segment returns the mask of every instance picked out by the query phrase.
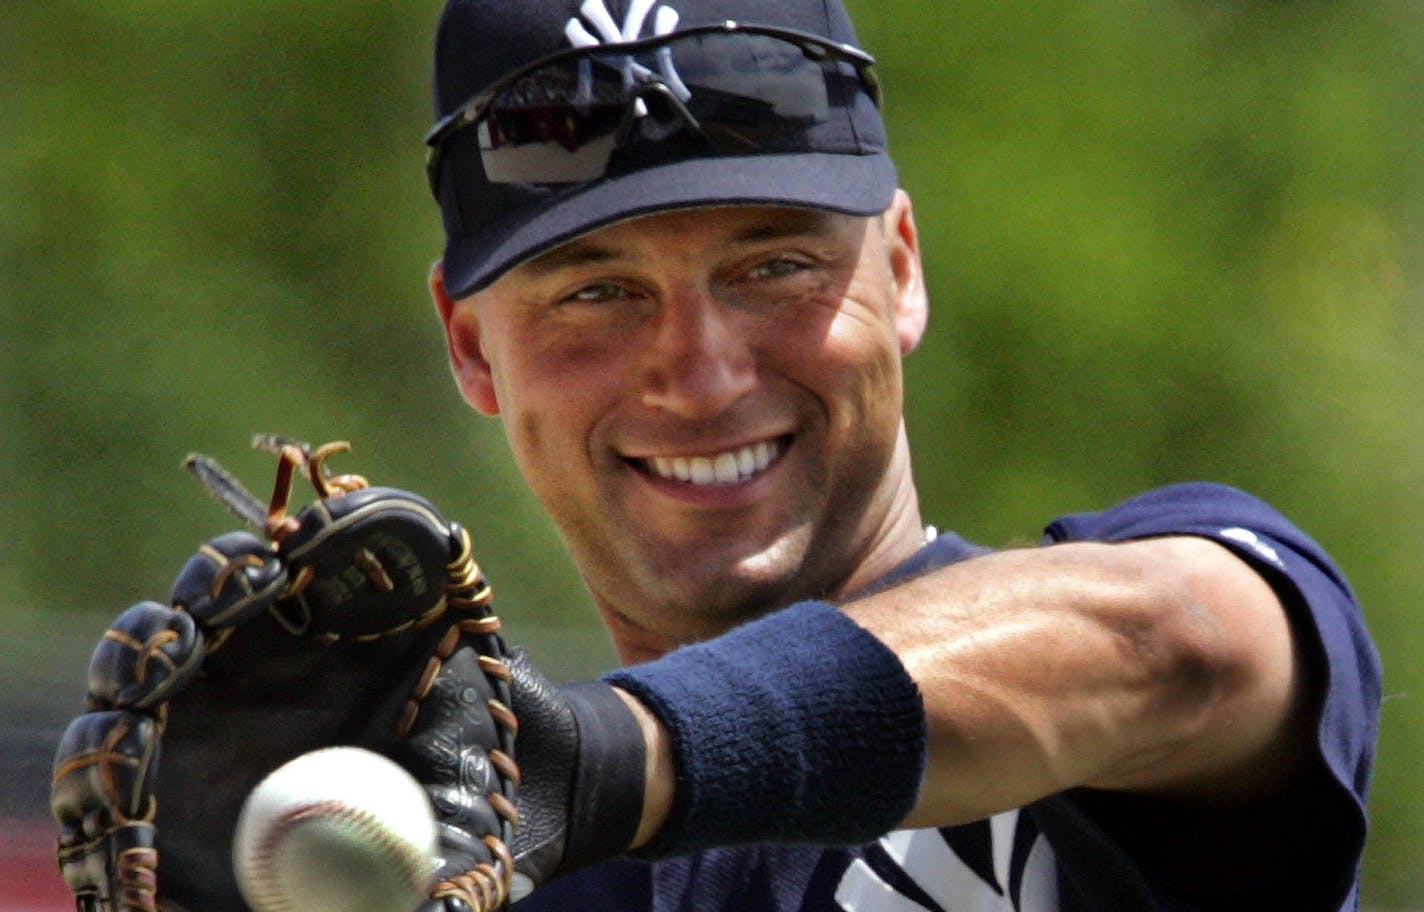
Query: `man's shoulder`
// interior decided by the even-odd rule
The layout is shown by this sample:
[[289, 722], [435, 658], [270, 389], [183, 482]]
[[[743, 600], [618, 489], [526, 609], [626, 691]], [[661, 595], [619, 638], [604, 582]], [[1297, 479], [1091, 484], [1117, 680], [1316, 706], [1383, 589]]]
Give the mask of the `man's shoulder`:
[[1044, 532], [1046, 541], [1087, 540], [1120, 540], [1172, 533], [1213, 535], [1237, 527], [1257, 530], [1262, 533], [1295, 539], [1305, 534], [1279, 510], [1260, 497], [1239, 488], [1220, 483], [1195, 481], [1178, 483], [1155, 488], [1131, 496], [1103, 508], [1073, 513], [1059, 517], [1048, 524]]

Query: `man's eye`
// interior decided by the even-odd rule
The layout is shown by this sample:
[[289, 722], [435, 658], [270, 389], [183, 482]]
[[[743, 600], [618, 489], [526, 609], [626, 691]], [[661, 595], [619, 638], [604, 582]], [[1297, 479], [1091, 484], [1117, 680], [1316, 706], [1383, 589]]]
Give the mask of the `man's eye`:
[[750, 278], [761, 280], [772, 280], [795, 274], [805, 268], [805, 264], [788, 258], [779, 258], [759, 264], [750, 271]]
[[564, 299], [566, 303], [604, 303], [628, 297], [626, 290], [617, 285], [610, 284], [596, 284], [579, 289]]

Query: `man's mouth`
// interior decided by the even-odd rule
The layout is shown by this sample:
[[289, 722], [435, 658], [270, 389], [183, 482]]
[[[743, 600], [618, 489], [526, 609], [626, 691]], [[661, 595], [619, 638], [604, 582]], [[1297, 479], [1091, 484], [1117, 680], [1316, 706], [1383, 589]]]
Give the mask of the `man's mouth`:
[[665, 479], [706, 486], [731, 485], [748, 481], [767, 468], [778, 459], [785, 449], [785, 440], [778, 439], [760, 442], [713, 454], [694, 456], [657, 456], [639, 460], [642, 467], [651, 474]]

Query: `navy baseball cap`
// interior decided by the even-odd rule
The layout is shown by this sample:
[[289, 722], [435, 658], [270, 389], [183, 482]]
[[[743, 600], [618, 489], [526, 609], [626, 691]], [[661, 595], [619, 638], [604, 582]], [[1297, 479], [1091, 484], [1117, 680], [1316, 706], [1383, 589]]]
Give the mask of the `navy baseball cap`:
[[811, 207], [859, 215], [875, 215], [887, 209], [898, 183], [887, 150], [872, 59], [859, 48], [849, 16], [838, 0], [448, 0], [436, 33], [434, 75], [435, 125], [429, 133], [431, 189], [440, 205], [446, 236], [444, 283], [453, 299], [483, 289], [520, 262], [605, 225], [661, 210], [709, 205], [768, 204]]

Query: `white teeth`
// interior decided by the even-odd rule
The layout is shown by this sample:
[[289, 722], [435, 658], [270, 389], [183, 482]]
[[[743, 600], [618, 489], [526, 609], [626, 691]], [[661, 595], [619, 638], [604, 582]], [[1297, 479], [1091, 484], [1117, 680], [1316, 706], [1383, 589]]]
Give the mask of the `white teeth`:
[[715, 471], [711, 460], [705, 457], [695, 457], [690, 460], [691, 474], [691, 481], [695, 484], [703, 485], [712, 483], [715, 479]]
[[684, 457], [653, 457], [644, 461], [645, 466], [660, 477], [701, 485], [726, 485], [745, 481], [767, 468], [780, 454], [782, 448], [778, 442], [763, 442], [708, 456]]

